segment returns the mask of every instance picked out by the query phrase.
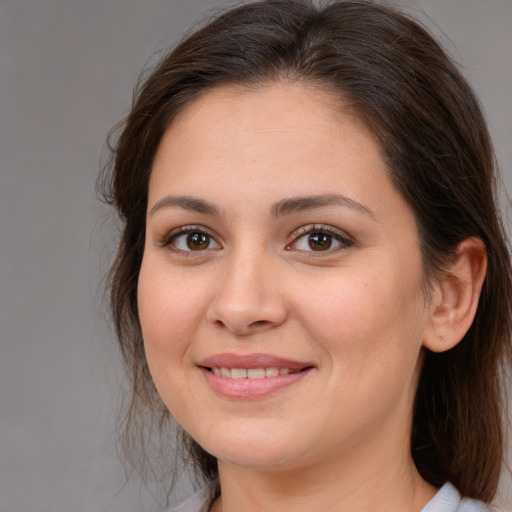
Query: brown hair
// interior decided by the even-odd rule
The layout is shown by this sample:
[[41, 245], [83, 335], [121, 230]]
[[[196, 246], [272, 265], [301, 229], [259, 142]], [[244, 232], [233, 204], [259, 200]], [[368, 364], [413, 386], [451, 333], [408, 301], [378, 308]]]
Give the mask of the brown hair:
[[[122, 221], [122, 235], [110, 282], [111, 306], [119, 343], [131, 379], [132, 397], [127, 413], [126, 432], [130, 433], [147, 410], [162, 428], [169, 423], [169, 413], [158, 398], [147, 367], [137, 309], [137, 281], [143, 253], [148, 186], [153, 160], [162, 136], [177, 113], [200, 93], [227, 83], [251, 87], [276, 80], [302, 81], [327, 89], [349, 101], [354, 112], [378, 140], [386, 158], [391, 179], [416, 214], [426, 277], [430, 280], [440, 273], [459, 243], [470, 236], [484, 241], [488, 257], [488, 270], [475, 320], [464, 339], [453, 349], [444, 353], [426, 353], [416, 398], [410, 448], [421, 476], [436, 487], [450, 480], [464, 495], [490, 502], [496, 491], [504, 453], [503, 395], [502, 382], [512, 356], [510, 343], [512, 286], [511, 264], [496, 203], [495, 160], [487, 127], [475, 95], [452, 61], [423, 27], [400, 12], [371, 1], [338, 1], [319, 7], [307, 0], [270, 0], [246, 4], [223, 13], [184, 40], [163, 59], [136, 94], [132, 108], [113, 150], [112, 160], [101, 180], [105, 197], [114, 205]], [[217, 475], [216, 460], [188, 437], [189, 456], [207, 480]]]

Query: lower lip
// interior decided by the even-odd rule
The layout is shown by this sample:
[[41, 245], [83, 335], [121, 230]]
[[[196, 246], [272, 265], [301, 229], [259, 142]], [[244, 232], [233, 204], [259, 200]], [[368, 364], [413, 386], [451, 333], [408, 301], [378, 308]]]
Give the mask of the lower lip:
[[200, 368], [206, 380], [212, 389], [219, 394], [231, 398], [259, 398], [268, 395], [293, 384], [302, 379], [311, 372], [313, 367], [299, 372], [286, 375], [280, 375], [273, 377], [267, 377], [259, 379], [251, 379], [247, 378], [241, 379], [232, 379], [216, 375], [205, 368]]

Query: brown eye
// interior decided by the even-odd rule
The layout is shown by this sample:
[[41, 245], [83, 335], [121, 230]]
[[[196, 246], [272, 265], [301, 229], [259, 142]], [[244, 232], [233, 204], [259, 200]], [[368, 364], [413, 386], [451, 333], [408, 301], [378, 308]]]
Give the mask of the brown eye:
[[295, 234], [295, 239], [287, 248], [287, 250], [293, 250], [306, 253], [323, 253], [330, 254], [341, 250], [350, 248], [354, 243], [344, 232], [330, 226], [318, 225], [306, 226], [299, 229]]
[[202, 233], [189, 233], [186, 238], [186, 243], [188, 248], [193, 251], [201, 250], [209, 248], [210, 243], [210, 236], [206, 234]]
[[310, 248], [314, 251], [325, 251], [331, 248], [333, 242], [332, 235], [325, 233], [312, 233], [308, 235], [308, 244]]
[[212, 236], [205, 232], [195, 229], [180, 228], [178, 232], [179, 233], [173, 232], [164, 243], [164, 245], [178, 251], [191, 253], [192, 252], [200, 252], [215, 249], [220, 249], [221, 247]]

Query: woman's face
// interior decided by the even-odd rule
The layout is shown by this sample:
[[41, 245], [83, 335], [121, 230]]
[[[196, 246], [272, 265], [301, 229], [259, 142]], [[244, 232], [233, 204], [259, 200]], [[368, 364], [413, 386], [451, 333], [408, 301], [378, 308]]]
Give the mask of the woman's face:
[[226, 464], [262, 469], [293, 468], [322, 461], [360, 458], [379, 450], [393, 454], [409, 450], [410, 417], [419, 370], [422, 341], [429, 326], [429, 309], [424, 297], [422, 267], [417, 230], [412, 212], [390, 181], [378, 146], [370, 134], [331, 97], [304, 85], [280, 83], [251, 90], [227, 86], [205, 93], [181, 112], [162, 139], [150, 178], [146, 241], [138, 287], [138, 302], [147, 358], [156, 387], [171, 413], [199, 444]]

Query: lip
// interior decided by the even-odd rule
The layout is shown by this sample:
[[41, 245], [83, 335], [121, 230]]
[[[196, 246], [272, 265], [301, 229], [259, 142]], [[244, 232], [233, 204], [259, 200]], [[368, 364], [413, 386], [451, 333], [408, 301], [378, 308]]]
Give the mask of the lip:
[[[202, 360], [198, 365], [206, 381], [214, 392], [224, 397], [242, 399], [258, 399], [277, 392], [302, 380], [314, 370], [315, 366], [311, 363], [292, 360], [268, 354], [248, 354], [242, 355], [225, 353], [215, 355]], [[258, 379], [233, 379], [214, 374], [210, 369], [215, 368], [244, 368], [249, 369], [274, 367], [275, 368], [287, 368], [295, 372], [285, 375], [280, 375]]]
[[292, 370], [299, 370], [316, 366], [310, 362], [304, 362], [280, 357], [269, 354], [260, 353], [246, 354], [223, 353], [208, 357], [197, 364], [197, 366], [208, 368], [218, 367], [235, 368], [244, 368], [251, 369], [265, 367], [269, 367], [288, 368]]

